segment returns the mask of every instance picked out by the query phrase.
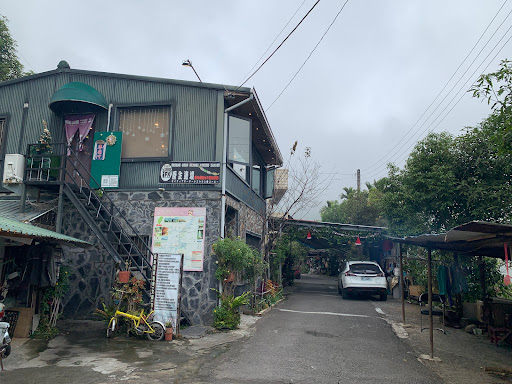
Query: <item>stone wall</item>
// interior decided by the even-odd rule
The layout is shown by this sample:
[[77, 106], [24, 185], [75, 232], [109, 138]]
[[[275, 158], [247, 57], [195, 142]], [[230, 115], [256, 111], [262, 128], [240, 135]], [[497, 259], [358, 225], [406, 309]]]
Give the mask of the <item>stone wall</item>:
[[101, 302], [110, 302], [110, 292], [113, 282], [115, 271], [113, 260], [94, 234], [72, 203], [65, 202], [63, 212], [63, 230], [64, 234], [90, 242], [96, 246], [87, 249], [71, 246], [62, 246], [64, 259], [62, 264], [69, 268], [70, 289], [67, 295], [63, 300], [64, 309], [63, 316], [67, 318], [91, 318], [95, 308], [101, 308]]
[[[220, 193], [212, 191], [149, 191], [125, 192], [109, 191], [108, 195], [140, 236], [152, 236], [155, 207], [206, 207], [205, 253], [204, 257], [203, 272], [184, 272], [181, 304], [182, 314], [192, 325], [210, 325], [213, 320], [213, 310], [217, 304], [216, 294], [211, 288], [218, 289], [218, 282], [214, 276], [216, 267], [215, 258], [211, 256], [212, 245], [220, 237], [220, 220], [221, 206]], [[116, 272], [113, 260], [90, 229], [72, 203], [65, 203], [63, 225], [65, 234], [91, 242], [96, 245], [89, 249], [64, 246], [64, 264], [70, 267], [70, 292], [64, 300], [64, 316], [68, 318], [90, 318], [95, 308], [101, 307], [101, 302], [110, 303], [110, 290], [113, 284]], [[256, 234], [262, 234], [262, 217], [244, 204], [228, 197], [227, 203], [239, 212], [240, 234], [245, 239], [246, 230]], [[130, 228], [125, 228], [129, 234]]]
[[205, 249], [203, 268], [203, 272], [184, 272], [182, 287], [182, 296], [181, 307], [182, 315], [193, 325], [211, 324], [213, 320], [213, 310], [217, 304], [216, 294], [210, 288], [218, 288], [218, 282], [214, 276], [216, 263], [211, 254], [212, 245], [220, 237], [220, 212], [221, 206], [220, 193], [211, 191], [161, 191], [139, 192], [118, 192], [110, 191], [109, 196], [135, 229], [143, 236], [152, 236], [154, 213], [155, 207], [206, 207], [206, 214]]
[[245, 239], [246, 231], [252, 232], [254, 234], [261, 236], [262, 234], [262, 227], [264, 218], [255, 211], [246, 205], [234, 199], [227, 195], [226, 204], [232, 207], [238, 211], [239, 215], [239, 231], [241, 239]]

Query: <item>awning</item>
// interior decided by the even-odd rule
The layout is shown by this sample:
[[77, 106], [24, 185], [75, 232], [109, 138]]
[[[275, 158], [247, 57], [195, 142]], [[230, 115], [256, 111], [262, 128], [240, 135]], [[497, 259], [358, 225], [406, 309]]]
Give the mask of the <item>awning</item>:
[[93, 244], [73, 237], [68, 236], [49, 230], [25, 223], [3, 217], [0, 217], [0, 238], [18, 241], [25, 244], [30, 244], [34, 240], [44, 240], [61, 244], [68, 245], [72, 244], [83, 248], [91, 246]]
[[80, 82], [71, 82], [64, 85], [52, 95], [49, 106], [54, 112], [75, 113], [93, 112], [99, 110], [108, 109], [108, 103], [103, 95], [90, 85]]
[[448, 232], [441, 234], [426, 234], [397, 239], [392, 237], [393, 241], [427, 248], [443, 250], [470, 256], [486, 256], [496, 258], [504, 258], [504, 250], [503, 246], [504, 242], [512, 243], [512, 225], [501, 224], [497, 223], [478, 221], [474, 221], [452, 228]]

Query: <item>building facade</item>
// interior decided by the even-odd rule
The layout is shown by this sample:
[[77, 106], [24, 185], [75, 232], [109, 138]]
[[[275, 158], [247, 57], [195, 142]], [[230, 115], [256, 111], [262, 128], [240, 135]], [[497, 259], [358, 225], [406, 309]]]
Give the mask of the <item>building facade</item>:
[[[215, 258], [211, 252], [213, 243], [221, 236], [239, 236], [253, 246], [260, 247], [264, 235], [266, 200], [274, 194], [273, 171], [282, 165], [282, 157], [256, 93], [251, 89], [212, 84], [87, 71], [71, 69], [65, 61], [55, 70], [0, 83], [0, 166], [4, 174], [2, 198], [19, 197], [21, 212], [32, 204], [54, 204], [56, 231], [95, 244], [87, 250], [63, 245], [63, 263], [71, 268], [71, 291], [64, 300], [64, 315], [73, 318], [88, 317], [101, 301], [107, 301], [117, 270], [127, 268], [147, 282], [148, 293], [152, 277], [153, 252], [167, 239], [167, 233], [155, 232], [155, 210], [168, 208], [202, 212], [196, 241], [203, 243], [194, 260], [185, 260], [181, 305], [182, 314], [190, 324], [210, 324], [217, 299], [211, 288], [219, 287], [215, 277]], [[51, 144], [42, 137], [45, 126], [51, 134]]]

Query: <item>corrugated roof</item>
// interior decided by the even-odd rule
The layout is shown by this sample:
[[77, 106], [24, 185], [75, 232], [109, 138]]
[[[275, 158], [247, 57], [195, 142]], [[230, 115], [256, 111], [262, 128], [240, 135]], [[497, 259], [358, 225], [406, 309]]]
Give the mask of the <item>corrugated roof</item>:
[[24, 214], [20, 212], [20, 200], [8, 200], [0, 199], [0, 211], [3, 217], [9, 218], [18, 221], [30, 221], [50, 210], [49, 208], [41, 209], [37, 208], [27, 203]]
[[512, 244], [512, 225], [501, 224], [497, 223], [478, 221], [473, 221], [450, 229], [448, 232], [440, 234], [426, 234], [398, 239], [393, 238], [393, 241], [434, 249], [444, 250], [470, 256], [485, 256], [497, 258], [504, 258], [504, 242]]
[[15, 220], [0, 216], [0, 237], [9, 238], [48, 240], [60, 243], [68, 243], [80, 246], [91, 246], [92, 244], [88, 242], [52, 231], [29, 224], [20, 222]]

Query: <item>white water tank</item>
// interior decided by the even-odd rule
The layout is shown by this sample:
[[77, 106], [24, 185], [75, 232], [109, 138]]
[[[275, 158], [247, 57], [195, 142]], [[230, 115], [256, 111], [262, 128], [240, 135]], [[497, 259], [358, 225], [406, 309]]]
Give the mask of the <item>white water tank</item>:
[[5, 157], [3, 175], [3, 183], [22, 183], [23, 179], [25, 167], [25, 156], [20, 154], [6, 154]]

